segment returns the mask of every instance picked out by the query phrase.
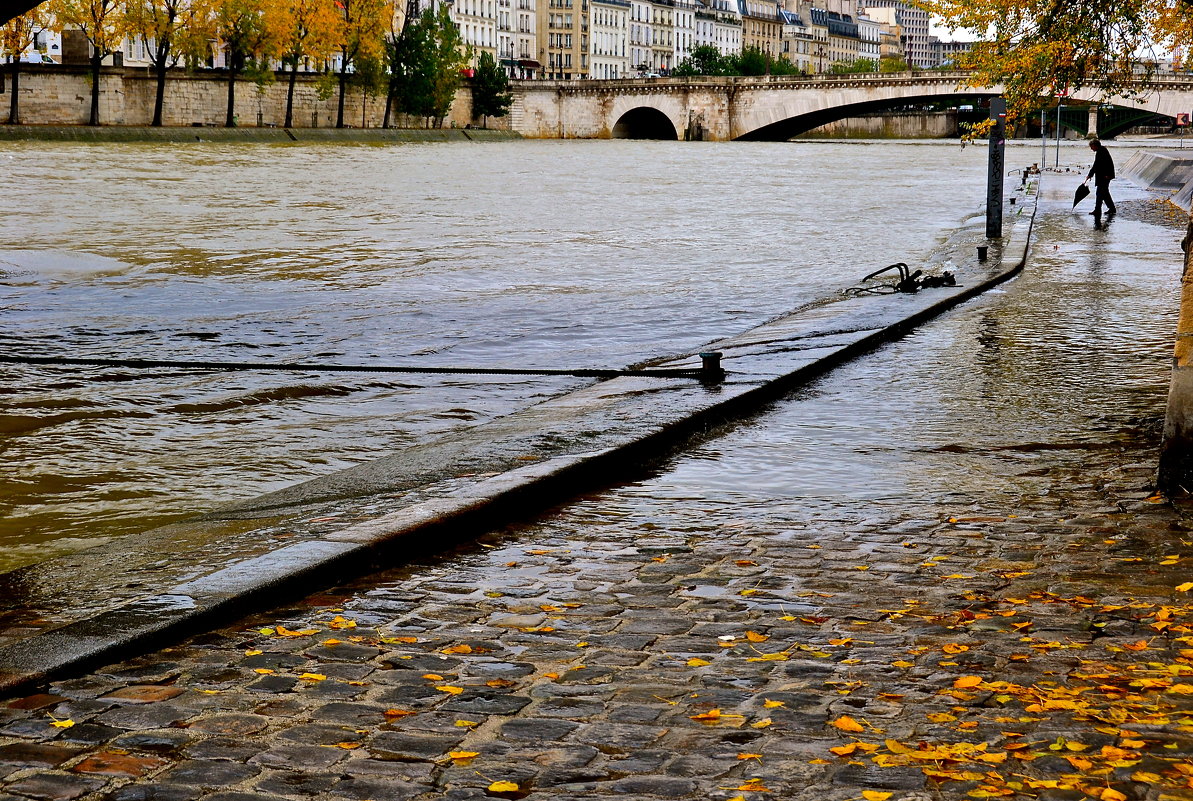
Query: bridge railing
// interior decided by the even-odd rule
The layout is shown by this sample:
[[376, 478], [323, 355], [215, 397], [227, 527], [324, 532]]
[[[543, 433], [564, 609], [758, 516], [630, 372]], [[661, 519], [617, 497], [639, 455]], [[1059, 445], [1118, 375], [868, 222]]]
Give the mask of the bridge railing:
[[709, 86], [758, 85], [805, 85], [865, 83], [913, 83], [938, 82], [965, 83], [972, 73], [964, 71], [921, 70], [887, 73], [863, 73], [795, 75], [731, 76], [637, 77], [612, 79], [530, 80], [511, 80], [512, 84], [527, 88], [591, 88], [600, 86], [621, 87], [654, 87], [702, 85]]

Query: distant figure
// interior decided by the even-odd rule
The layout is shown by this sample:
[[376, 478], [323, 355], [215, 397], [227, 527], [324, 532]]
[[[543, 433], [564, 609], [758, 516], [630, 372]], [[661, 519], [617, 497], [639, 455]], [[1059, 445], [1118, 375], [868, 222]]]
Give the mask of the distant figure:
[[1095, 207], [1091, 214], [1097, 217], [1101, 216], [1104, 203], [1109, 214], [1116, 214], [1117, 208], [1109, 192], [1109, 183], [1115, 176], [1113, 161], [1108, 151], [1097, 138], [1089, 142], [1089, 148], [1095, 152], [1094, 162], [1087, 176], [1086, 185], [1092, 177], [1095, 183]]

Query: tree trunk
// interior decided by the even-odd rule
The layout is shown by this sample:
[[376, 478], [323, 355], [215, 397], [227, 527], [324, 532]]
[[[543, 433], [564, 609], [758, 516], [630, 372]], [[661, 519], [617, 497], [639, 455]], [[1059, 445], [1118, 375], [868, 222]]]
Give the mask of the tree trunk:
[[89, 126], [97, 126], [100, 124], [99, 111], [99, 99], [100, 83], [101, 63], [103, 55], [96, 49], [95, 53], [91, 58], [91, 69], [92, 85]]
[[12, 66], [11, 73], [11, 80], [10, 112], [7, 124], [20, 125], [19, 110], [19, 56], [10, 57]]
[[293, 62], [289, 80], [284, 127], [287, 129], [293, 127], [293, 104], [296, 85], [296, 80], [298, 61], [297, 56]]
[[382, 124], [382, 128], [387, 129], [390, 127], [390, 123], [393, 101], [393, 95], [391, 91], [387, 93]]
[[168, 65], [167, 67], [168, 52], [163, 58], [159, 53], [159, 59], [155, 67], [157, 74], [157, 81], [152, 124], [153, 127], [161, 127], [163, 123], [162, 119], [164, 103], [164, 95]]
[[346, 91], [347, 76], [345, 63], [341, 68], [339, 76], [339, 89], [338, 104], [336, 128], [344, 128], [345, 95]]
[[1184, 267], [1181, 282], [1181, 299], [1169, 394], [1161, 443], [1157, 482], [1158, 489], [1169, 495], [1189, 495], [1193, 486], [1193, 219], [1191, 217], [1182, 247], [1185, 251]]
[[236, 117], [234, 113], [235, 101], [235, 93], [236, 71], [229, 67], [228, 79], [227, 106], [225, 127], [236, 127]]

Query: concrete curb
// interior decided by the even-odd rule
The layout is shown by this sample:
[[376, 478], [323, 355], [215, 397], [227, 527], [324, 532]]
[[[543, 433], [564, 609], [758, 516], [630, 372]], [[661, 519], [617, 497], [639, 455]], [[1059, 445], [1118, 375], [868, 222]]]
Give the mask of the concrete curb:
[[295, 128], [241, 127], [233, 128], [211, 127], [85, 126], [0, 126], [0, 141], [67, 141], [101, 143], [211, 143], [303, 144], [326, 143], [333, 144], [498, 141], [518, 140], [522, 138], [517, 132], [491, 129], [447, 129]]
[[[313, 515], [325, 503], [394, 494], [414, 486], [435, 484], [437, 476], [456, 476], [455, 483], [436, 497], [403, 496], [393, 511], [344, 527], [312, 532], [307, 539], [208, 568], [198, 564], [186, 580], [163, 582], [160, 591], [121, 601], [113, 588], [81, 587], [79, 597], [116, 597], [114, 604], [82, 619], [0, 646], [0, 690], [15, 694], [47, 680], [100, 665], [174, 641], [201, 628], [265, 605], [271, 606], [389, 560], [438, 551], [507, 523], [540, 513], [583, 492], [596, 489], [671, 454], [718, 425], [752, 413], [820, 375], [1015, 276], [1026, 263], [1038, 192], [1022, 197], [999, 259], [959, 277], [969, 285], [905, 295], [855, 297], [789, 315], [707, 347], [724, 352], [730, 380], [714, 386], [676, 385], [673, 380], [626, 377], [603, 382], [383, 460], [267, 495], [200, 519], [196, 526], [231, 520], [262, 520], [288, 509], [291, 518]], [[54, 585], [68, 577], [106, 576], [98, 566], [116, 559], [139, 579], [141, 566], [130, 552], [140, 549], [161, 555], [160, 543], [169, 533], [160, 530], [0, 576], [12, 592]], [[546, 438], [569, 440], [567, 445], [535, 446], [542, 458], [530, 465], [517, 462], [528, 446]], [[460, 469], [473, 470], [480, 464], [497, 472], [460, 484]], [[586, 440], [580, 435], [595, 426], [600, 431]]]

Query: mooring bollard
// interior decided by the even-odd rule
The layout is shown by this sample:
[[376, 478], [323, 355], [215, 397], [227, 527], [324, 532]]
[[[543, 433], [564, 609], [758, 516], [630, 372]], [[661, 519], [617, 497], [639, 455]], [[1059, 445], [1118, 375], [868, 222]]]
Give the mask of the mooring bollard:
[[1015, 206], [1017, 200], [1014, 196], [1009, 199], [1010, 205]]
[[977, 246], [977, 251], [978, 259], [981, 263], [987, 261], [988, 253], [988, 246]]
[[725, 373], [721, 365], [722, 352], [714, 351], [712, 352], [701, 352], [699, 355], [702, 361], [701, 370], [701, 380], [718, 382], [724, 379]]

